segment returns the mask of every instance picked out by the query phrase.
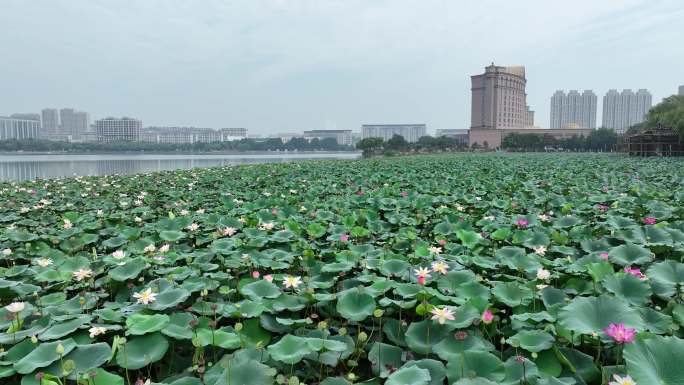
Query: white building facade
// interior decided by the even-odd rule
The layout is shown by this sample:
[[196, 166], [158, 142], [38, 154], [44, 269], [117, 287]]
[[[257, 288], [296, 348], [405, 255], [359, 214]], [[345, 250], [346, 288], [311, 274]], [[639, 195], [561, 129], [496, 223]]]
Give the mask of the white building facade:
[[387, 141], [395, 135], [400, 135], [409, 143], [417, 142], [419, 138], [426, 135], [427, 128], [425, 124], [367, 124], [362, 126], [361, 130], [363, 138], [377, 137], [383, 139], [383, 141]]
[[581, 94], [576, 90], [570, 90], [567, 94], [561, 90], [557, 90], [551, 98], [550, 103], [550, 128], [558, 129], [561, 128], [596, 128], [597, 98], [596, 94], [590, 90], [584, 90]]
[[652, 95], [645, 89], [639, 89], [636, 93], [629, 89], [626, 89], [621, 92], [611, 88], [603, 98], [603, 111], [602, 126], [608, 128], [613, 129], [618, 133], [623, 133], [633, 125], [643, 122], [652, 105]]
[[108, 117], [108, 118], [97, 120], [95, 122], [95, 133], [97, 141], [102, 142], [133, 141], [141, 141], [141, 134], [142, 122], [136, 119], [125, 117], [119, 119], [117, 118]]
[[24, 119], [12, 117], [0, 117], [0, 140], [15, 139], [35, 139], [39, 137], [41, 124], [40, 119]]

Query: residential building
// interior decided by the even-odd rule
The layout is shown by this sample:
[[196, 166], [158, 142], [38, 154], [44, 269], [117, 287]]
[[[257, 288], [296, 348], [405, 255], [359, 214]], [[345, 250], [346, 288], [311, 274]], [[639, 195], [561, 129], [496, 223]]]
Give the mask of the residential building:
[[31, 139], [39, 137], [41, 124], [39, 116], [37, 119], [32, 118], [30, 119], [14, 117], [4, 117], [0, 116], [0, 140], [13, 139]]
[[236, 137], [241, 138], [247, 138], [247, 129], [245, 128], [222, 128], [221, 130], [224, 134], [224, 135]]
[[603, 113], [602, 126], [608, 128], [614, 129], [617, 133], [623, 133], [633, 125], [643, 122], [652, 104], [652, 95], [645, 89], [639, 89], [635, 94], [631, 89], [626, 89], [619, 93], [614, 89], [610, 89], [603, 98]]
[[47, 136], [51, 134], [56, 134], [59, 129], [60, 124], [59, 119], [59, 114], [57, 109], [46, 108], [41, 111], [42, 119], [42, 135]]
[[104, 119], [96, 120], [95, 124], [97, 141], [104, 142], [129, 141], [140, 141], [141, 137], [141, 132], [142, 122], [136, 119], [125, 117], [119, 119], [117, 118], [109, 117]]
[[473, 129], [469, 130], [469, 143], [471, 146], [474, 144], [492, 149], [496, 149], [500, 147], [503, 140], [506, 136], [513, 133], [526, 134], [538, 134], [551, 136], [558, 140], [563, 139], [570, 138], [574, 136], [587, 136], [594, 130], [590, 128], [571, 128], [549, 129], [534, 127], [528, 127], [524, 128], [500, 129]]
[[427, 128], [425, 124], [366, 124], [362, 126], [362, 134], [363, 138], [376, 137], [382, 138], [385, 141], [389, 140], [395, 135], [400, 135], [409, 143], [417, 142], [419, 138], [426, 135]]
[[560, 90], [555, 92], [550, 101], [550, 128], [565, 128], [569, 127], [596, 128], [597, 97], [592, 90], [584, 90], [581, 95], [577, 90], [572, 90], [566, 93]]
[[526, 106], [526, 119], [524, 123], [524, 126], [527, 127], [533, 127], [534, 125], [534, 114], [535, 114], [533, 110], [531, 110], [529, 106]]
[[684, 85], [680, 85], [682, 86], [679, 86], [678, 93], [680, 96], [684, 96]]
[[332, 138], [336, 140], [339, 145], [352, 145], [352, 130], [310, 130], [308, 131], [304, 131], [303, 134], [304, 138], [310, 141], [315, 138], [320, 140], [328, 138]]
[[182, 127], [145, 127], [141, 133], [141, 140], [145, 142], [156, 143], [171, 143], [175, 144], [192, 143], [202, 143], [223, 142], [227, 141], [240, 140], [246, 138], [246, 130], [242, 132], [243, 136], [236, 136], [242, 134], [234, 129], [225, 129], [217, 130], [210, 128]]
[[90, 126], [89, 113], [80, 111], [74, 111], [74, 130], [77, 136], [90, 130]]
[[521, 66], [495, 66], [493, 62], [491, 66], [485, 67], [485, 73], [478, 75], [471, 76], [472, 87], [471, 120], [471, 129], [485, 129], [520, 128], [528, 126], [533, 119], [533, 114], [527, 105], [526, 96], [526, 85], [525, 68]]

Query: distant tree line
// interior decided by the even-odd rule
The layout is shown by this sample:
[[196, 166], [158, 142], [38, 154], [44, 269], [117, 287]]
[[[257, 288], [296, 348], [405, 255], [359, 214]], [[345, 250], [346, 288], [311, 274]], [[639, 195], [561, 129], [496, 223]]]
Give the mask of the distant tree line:
[[205, 152], [234, 151], [238, 152], [249, 151], [347, 151], [354, 150], [353, 146], [339, 145], [334, 138], [319, 139], [315, 138], [310, 141], [303, 138], [294, 138], [285, 143], [279, 138], [260, 139], [244, 139], [237, 141], [202, 143], [184, 143], [178, 144], [139, 142], [87, 142], [79, 143], [32, 139], [20, 140], [12, 139], [0, 141], [0, 151], [11, 152], [19, 151], [36, 152], [76, 152], [80, 153], [95, 152]]
[[377, 137], [363, 138], [356, 146], [356, 148], [362, 150], [364, 156], [381, 155], [391, 156], [391, 155], [411, 153], [427, 153], [436, 152], [459, 151], [468, 150], [467, 144], [461, 142], [456, 138], [444, 136], [439, 137], [425, 136], [419, 138], [417, 142], [411, 143], [407, 142], [403, 136], [399, 135], [395, 135], [385, 142], [382, 138]]
[[584, 151], [601, 151], [608, 152], [616, 150], [618, 136], [612, 129], [600, 128], [589, 133], [586, 137], [582, 135], [569, 137], [570, 138], [557, 139], [550, 135], [545, 134], [525, 133], [513, 133], [506, 136], [502, 142], [502, 148], [511, 151], [547, 151], [551, 150]]

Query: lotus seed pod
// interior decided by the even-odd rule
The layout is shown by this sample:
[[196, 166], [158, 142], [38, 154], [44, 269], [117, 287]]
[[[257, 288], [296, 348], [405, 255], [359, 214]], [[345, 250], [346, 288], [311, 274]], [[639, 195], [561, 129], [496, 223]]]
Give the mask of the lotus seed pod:
[[347, 374], [347, 379], [351, 381], [357, 380], [356, 379], [356, 375], [352, 372], [351, 372]]
[[346, 335], [347, 333], [347, 329], [343, 327], [338, 330], [338, 334], [342, 336]]
[[373, 315], [377, 318], [379, 318], [383, 316], [384, 312], [382, 309], [375, 309]]
[[360, 332], [357, 337], [358, 341], [360, 342], [364, 342], [368, 339], [368, 335], [364, 332]]
[[317, 329], [321, 330], [329, 328], [328, 327], [328, 323], [325, 321], [320, 321], [317, 326]]
[[288, 379], [288, 385], [298, 385], [300, 384], [299, 380], [297, 376], [293, 376]]
[[243, 329], [243, 324], [241, 323], [236, 323], [234, 327], [235, 330], [239, 332], [240, 331]]
[[532, 352], [531, 355], [531, 356], [533, 359], [537, 359], [538, 358], [538, 354], [536, 352]]

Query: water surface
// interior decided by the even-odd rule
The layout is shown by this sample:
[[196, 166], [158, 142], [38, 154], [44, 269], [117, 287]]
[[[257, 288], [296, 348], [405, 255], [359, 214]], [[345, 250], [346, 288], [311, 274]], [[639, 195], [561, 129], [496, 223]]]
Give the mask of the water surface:
[[359, 157], [359, 153], [341, 152], [337, 153], [298, 153], [202, 155], [180, 154], [167, 155], [161, 154], [123, 154], [77, 155], [66, 154], [54, 155], [37, 155], [31, 154], [9, 155], [0, 155], [0, 180], [5, 181], [12, 180], [16, 181], [36, 179], [94, 175], [125, 174], [145, 173], [165, 170], [186, 169], [201, 167], [223, 166], [253, 163], [275, 163], [314, 159], [355, 159]]

